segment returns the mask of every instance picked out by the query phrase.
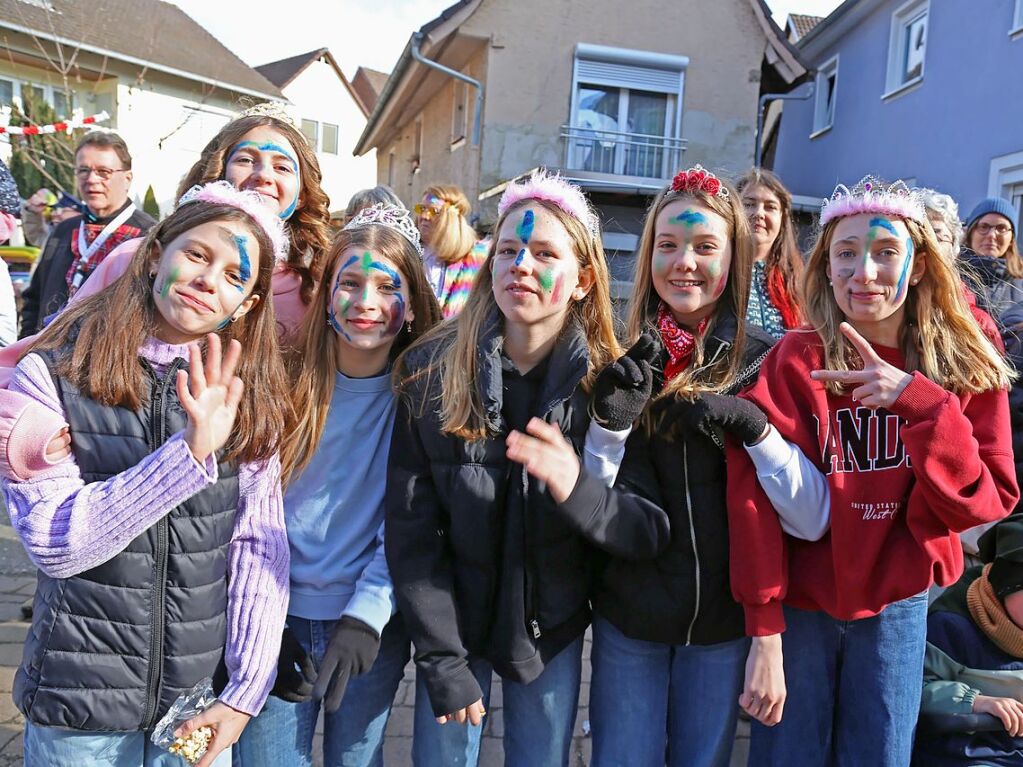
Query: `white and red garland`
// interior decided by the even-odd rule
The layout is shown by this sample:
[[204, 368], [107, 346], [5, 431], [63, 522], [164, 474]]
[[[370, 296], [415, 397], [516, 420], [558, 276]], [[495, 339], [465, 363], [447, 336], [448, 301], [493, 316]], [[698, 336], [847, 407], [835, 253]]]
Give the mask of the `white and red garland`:
[[0, 126], [0, 134], [25, 135], [37, 135], [54, 134], [60, 132], [65, 132], [69, 133], [75, 129], [95, 124], [109, 119], [109, 114], [105, 111], [100, 113], [79, 119], [66, 120], [46, 125]]

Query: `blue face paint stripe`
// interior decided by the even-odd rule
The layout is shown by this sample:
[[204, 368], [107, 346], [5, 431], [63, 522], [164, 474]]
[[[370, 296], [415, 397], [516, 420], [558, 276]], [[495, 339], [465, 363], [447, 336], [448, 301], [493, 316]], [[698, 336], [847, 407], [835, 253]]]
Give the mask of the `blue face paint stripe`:
[[251, 265], [249, 255], [246, 247], [247, 237], [236, 235], [232, 235], [238, 250], [240, 259], [239, 276], [242, 284], [236, 286], [239, 291], [245, 293], [245, 287], [251, 277]]
[[907, 253], [899, 279], [897, 285], [896, 300], [902, 299], [906, 285], [906, 281], [910, 265], [913, 260], [914, 254], [914, 246], [911, 238], [906, 238]]
[[340, 279], [340, 273], [346, 269], [353, 264], [358, 262], [360, 259], [356, 256], [352, 256], [344, 263], [339, 271], [338, 278], [338, 282]]
[[227, 162], [229, 163], [234, 156], [240, 149], [253, 147], [261, 151], [270, 152], [278, 152], [289, 160], [293, 165], [293, 169], [297, 172], [299, 168], [297, 160], [289, 151], [277, 144], [270, 142], [266, 142], [262, 144], [252, 141], [243, 141], [238, 143], [230, 153]]
[[516, 234], [524, 244], [528, 244], [533, 232], [535, 223], [535, 218], [533, 210], [526, 210], [516, 229]]
[[682, 224], [688, 228], [691, 228], [698, 223], [706, 225], [708, 222], [706, 217], [699, 211], [687, 210], [671, 219], [671, 222]]
[[870, 220], [869, 225], [870, 229], [877, 228], [881, 228], [886, 230], [894, 236], [899, 237], [899, 233], [890, 220], [878, 217]]

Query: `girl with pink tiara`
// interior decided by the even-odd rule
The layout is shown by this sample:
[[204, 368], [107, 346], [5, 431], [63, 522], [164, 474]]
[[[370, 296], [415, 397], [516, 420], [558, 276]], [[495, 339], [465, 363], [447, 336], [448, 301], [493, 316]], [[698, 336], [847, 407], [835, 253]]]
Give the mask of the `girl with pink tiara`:
[[[617, 358], [607, 272], [597, 219], [579, 189], [541, 172], [507, 189], [500, 202], [494, 240], [465, 307], [456, 321], [443, 323], [410, 348], [398, 362], [399, 402], [389, 460], [385, 546], [397, 603], [417, 650], [417, 715], [413, 759], [416, 764], [476, 764], [493, 671], [503, 678], [505, 764], [531, 767], [567, 764], [580, 684], [583, 634], [589, 621], [588, 595], [596, 558], [592, 544], [612, 546], [627, 537], [629, 549], [652, 555], [666, 540], [667, 522], [662, 511], [639, 499], [622, 499], [606, 487], [608, 465], [620, 459], [622, 444], [589, 436], [589, 393], [600, 369]], [[636, 386], [650, 386], [649, 366]]]
[[199, 767], [230, 765], [230, 747], [267, 698], [272, 684], [286, 605], [289, 555], [284, 525], [277, 446], [283, 434], [288, 389], [278, 350], [272, 306], [267, 300], [276, 263], [286, 257], [289, 243], [280, 221], [255, 195], [220, 181], [188, 190], [177, 210], [152, 229], [134, 255], [126, 275], [108, 290], [75, 303], [43, 331], [16, 367], [9, 387], [71, 425], [73, 454], [28, 481], [3, 481], [12, 525], [39, 571], [33, 620], [12, 696], [25, 718], [25, 760], [28, 765], [86, 764], [101, 767], [155, 767], [179, 760], [148, 742], [150, 732], [178, 696], [211, 676], [218, 702], [178, 729], [182, 738], [200, 726], [212, 726], [215, 735]]
[[747, 633], [760, 641], [760, 650], [747, 674], [744, 696], [754, 717], [774, 723], [778, 706], [759, 680], [783, 677], [787, 694], [780, 723], [770, 728], [754, 722], [750, 761], [758, 765], [865, 764], [889, 767], [908, 765], [920, 701], [929, 585], [950, 585], [962, 573], [963, 555], [956, 532], [1006, 516], [1020, 497], [1014, 473], [1007, 395], [1013, 372], [974, 319], [953, 264], [942, 256], [919, 198], [900, 182], [890, 186], [868, 177], [851, 190], [841, 185], [822, 207], [820, 232], [808, 261], [803, 290], [805, 314], [812, 331], [788, 333], [768, 355], [757, 382], [741, 396], [763, 409], [774, 430], [801, 448], [828, 482], [830, 502], [818, 510], [830, 519], [830, 533], [815, 541], [800, 541], [786, 535], [746, 453], [732, 443], [727, 448], [732, 590], [744, 608]]

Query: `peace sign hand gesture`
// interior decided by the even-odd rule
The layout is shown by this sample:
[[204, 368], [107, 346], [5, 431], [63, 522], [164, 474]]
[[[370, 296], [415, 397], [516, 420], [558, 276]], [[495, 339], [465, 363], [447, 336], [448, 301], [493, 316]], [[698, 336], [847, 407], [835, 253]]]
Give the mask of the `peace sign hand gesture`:
[[871, 410], [881, 408], [890, 409], [906, 387], [912, 380], [912, 375], [886, 362], [874, 350], [868, 341], [861, 336], [849, 323], [843, 322], [840, 326], [841, 330], [859, 354], [863, 361], [863, 369], [848, 371], [816, 370], [811, 372], [811, 379], [824, 382], [833, 381], [849, 386], [855, 386], [851, 393], [851, 398]]

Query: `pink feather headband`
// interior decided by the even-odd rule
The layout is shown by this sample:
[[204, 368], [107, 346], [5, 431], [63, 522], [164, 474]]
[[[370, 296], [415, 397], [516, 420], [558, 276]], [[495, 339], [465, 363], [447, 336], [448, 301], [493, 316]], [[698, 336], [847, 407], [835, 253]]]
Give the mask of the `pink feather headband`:
[[289, 238], [283, 222], [275, 212], [270, 209], [257, 192], [239, 190], [225, 180], [218, 180], [202, 185], [195, 185], [185, 192], [178, 201], [178, 208], [186, 204], [197, 202], [226, 205], [242, 210], [262, 229], [272, 244], [275, 261], [282, 262], [287, 260], [289, 249]]
[[510, 207], [524, 200], [534, 199], [548, 201], [558, 206], [561, 210], [582, 222], [596, 241], [600, 238], [599, 220], [580, 188], [564, 179], [559, 175], [549, 173], [543, 169], [535, 170], [523, 183], [510, 184], [505, 190], [498, 204], [498, 215], [502, 216]]
[[906, 184], [900, 180], [886, 187], [884, 183], [868, 175], [851, 189], [841, 184], [836, 187], [831, 197], [822, 202], [820, 217], [820, 223], [822, 227], [832, 220], [859, 214], [883, 214], [916, 221], [922, 224], [927, 220], [925, 208], [919, 193], [908, 188]]

